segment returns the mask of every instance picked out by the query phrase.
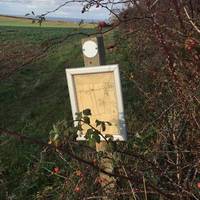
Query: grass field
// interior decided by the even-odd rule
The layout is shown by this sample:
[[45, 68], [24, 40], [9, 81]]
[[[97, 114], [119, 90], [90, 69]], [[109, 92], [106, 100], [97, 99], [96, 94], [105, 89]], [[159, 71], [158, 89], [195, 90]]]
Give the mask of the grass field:
[[[16, 17], [2, 16], [0, 14], [0, 26], [9, 26], [30, 27], [35, 27], [40, 28], [39, 24], [37, 23], [32, 23], [32, 20], [30, 19]], [[64, 28], [79, 28], [79, 24], [75, 22], [71, 22], [57, 21], [50, 21], [46, 20], [48, 21], [44, 21], [41, 26], [44, 27]], [[97, 25], [93, 24], [86, 23], [81, 25], [81, 28], [93, 28]]]
[[[53, 122], [71, 116], [66, 83], [65, 72], [65, 67], [78, 67], [83, 66], [83, 61], [81, 49], [81, 36], [76, 35], [70, 38], [61, 44], [52, 46], [47, 52], [43, 52], [46, 43], [50, 40], [64, 37], [69, 34], [79, 32], [81, 29], [74, 28], [72, 23], [72, 28], [61, 28], [43, 27], [39, 28], [33, 27], [19, 27], [20, 20], [18, 18], [17, 26], [0, 26], [0, 47], [1, 51], [0, 58], [0, 76], [1, 80], [0, 89], [0, 106], [1, 110], [0, 115], [0, 127], [21, 132], [47, 133], [52, 125]], [[81, 32], [91, 32], [93, 29], [82, 29]], [[30, 61], [35, 57], [37, 58], [34, 62]], [[7, 23], [9, 22], [10, 18], [8, 18]], [[22, 24], [25, 22], [22, 19]], [[25, 64], [30, 62], [30, 64]]]
[[64, 70], [67, 67], [72, 67], [82, 66], [83, 64], [81, 57], [80, 38], [71, 38], [70, 40], [59, 46], [55, 46], [42, 56], [43, 57], [26, 66], [20, 67], [22, 65], [33, 57], [42, 54], [41, 42], [49, 38], [57, 37], [61, 37], [74, 31], [74, 29], [55, 29], [49, 28], [39, 29], [30, 27], [28, 28], [12, 27], [12, 32], [9, 27], [4, 27], [0, 43], [1, 49], [3, 49], [3, 55], [1, 59], [2, 64], [1, 65], [0, 70], [2, 77], [9, 76], [1, 81], [0, 91], [1, 101], [1, 112], [0, 116], [1, 120], [1, 127], [16, 130], [22, 132], [46, 132], [50, 127], [53, 121], [64, 118], [66, 112], [70, 112], [66, 96], [67, 94], [66, 82]]
[[[81, 31], [77, 28], [77, 24], [67, 23], [61, 23], [53, 22], [40, 28], [36, 25], [31, 24], [30, 20], [23, 20], [0, 17], [0, 110], [0, 128], [18, 132], [34, 137], [48, 139], [48, 134], [51, 129], [53, 124], [60, 120], [72, 118], [69, 100], [67, 84], [65, 73], [65, 68], [70, 67], [79, 67], [84, 66], [81, 49], [81, 36], [75, 36], [58, 45], [54, 45], [45, 52], [43, 51], [45, 47], [44, 45], [53, 39], [61, 38], [71, 33], [75, 33]], [[37, 158], [40, 152], [37, 146], [26, 144], [19, 144], [17, 140], [7, 137], [0, 136], [0, 177], [1, 181], [0, 186], [2, 188], [0, 194], [0, 199], [5, 199], [5, 195], [16, 195], [18, 199], [29, 198], [36, 191], [38, 191], [43, 180], [33, 181], [33, 188], [26, 188], [30, 187], [25, 183], [19, 177], [25, 176], [24, 173], [28, 170], [27, 166]], [[94, 31], [86, 26], [82, 31], [89, 32]]]

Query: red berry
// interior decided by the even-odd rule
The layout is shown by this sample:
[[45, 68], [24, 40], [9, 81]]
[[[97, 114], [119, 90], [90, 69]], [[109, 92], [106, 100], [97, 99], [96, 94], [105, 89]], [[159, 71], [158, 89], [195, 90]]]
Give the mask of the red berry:
[[83, 173], [79, 170], [78, 170], [75, 172], [76, 176], [81, 177], [83, 177]]
[[95, 159], [92, 161], [94, 166], [95, 165], [97, 164], [97, 160]]
[[197, 188], [200, 189], [200, 182], [197, 183]]
[[189, 39], [186, 39], [185, 44], [185, 49], [189, 50], [190, 51], [198, 45], [198, 43], [195, 39], [191, 38], [187, 38]]
[[102, 27], [106, 27], [106, 22], [104, 21], [100, 21], [98, 25], [98, 26], [104, 28]]
[[76, 186], [74, 190], [75, 192], [79, 193], [81, 191], [80, 188], [81, 187]]
[[53, 168], [52, 172], [53, 170], [53, 173], [59, 173], [60, 172], [60, 168], [58, 167], [54, 167], [56, 168]]

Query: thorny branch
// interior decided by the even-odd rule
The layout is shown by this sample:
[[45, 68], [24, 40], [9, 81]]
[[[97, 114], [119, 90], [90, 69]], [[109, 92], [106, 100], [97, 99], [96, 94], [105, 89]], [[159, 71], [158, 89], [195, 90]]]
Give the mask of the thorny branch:
[[[153, 61], [157, 59], [162, 60], [162, 66], [160, 70], [164, 75], [160, 77], [166, 80], [165, 84], [167, 96], [156, 97], [155, 93], [162, 91], [163, 87], [160, 80], [156, 77], [154, 81], [159, 85], [153, 85], [157, 90], [153, 95], [142, 88], [140, 83], [132, 80], [140, 92], [148, 99], [154, 95], [156, 99], [155, 102], [160, 102], [153, 113], [157, 117], [148, 119], [143, 122], [139, 133], [145, 135], [152, 126], [156, 131], [156, 139], [152, 139], [153, 145], [150, 146], [151, 149], [147, 152], [147, 156], [133, 152], [135, 143], [130, 149], [126, 150], [126, 145], [121, 149], [115, 148], [117, 153], [128, 159], [128, 157], [143, 164], [138, 166], [141, 168], [145, 165], [143, 170], [131, 165], [129, 170], [129, 165], [125, 166], [128, 170], [125, 175], [118, 173], [110, 173], [91, 162], [78, 156], [69, 148], [59, 148], [59, 151], [71, 157], [79, 162], [90, 166], [96, 170], [111, 176], [129, 181], [129, 185], [131, 189], [135, 179], [135, 173], [142, 177], [146, 171], [156, 176], [160, 182], [167, 184], [167, 189], [173, 186], [174, 190], [170, 194], [164, 189], [165, 185], [157, 186], [151, 182], [151, 177], [145, 177], [147, 187], [147, 191], [160, 194], [167, 199], [181, 199], [190, 197], [198, 200], [198, 192], [196, 192], [194, 184], [199, 173], [199, 143], [198, 138], [200, 124], [199, 121], [199, 73], [199, 36], [200, 31], [195, 19], [195, 10], [188, 10], [196, 7], [190, 2], [191, 6], [187, 6], [188, 1], [174, 0], [169, 0], [169, 6], [166, 2], [159, 0], [148, 0], [140, 1], [133, 0], [129, 1], [68, 1], [53, 10], [41, 15], [41, 17], [45, 17], [49, 14], [58, 10], [70, 3], [81, 3], [86, 7], [86, 11], [92, 7], [98, 5], [110, 11], [115, 16], [108, 28], [98, 30], [92, 33], [81, 32], [69, 34], [62, 38], [53, 38], [43, 43], [44, 49], [42, 55], [44, 55], [53, 47], [58, 44], [62, 44], [70, 38], [79, 35], [87, 37], [94, 36], [98, 34], [105, 34], [113, 30], [118, 29], [123, 36], [123, 40], [130, 38], [126, 48], [128, 48], [131, 41], [134, 45], [135, 39], [139, 34], [144, 35], [140, 42], [142, 47], [142, 51], [145, 51], [143, 41], [152, 39], [154, 43], [152, 48], [160, 57], [158, 58], [152, 57]], [[48, 145], [44, 142], [39, 141], [14, 132], [7, 131], [0, 129], [1, 135], [3, 134], [16, 137], [20, 140], [25, 140], [49, 148], [55, 149], [53, 145]], [[129, 3], [133, 5], [129, 7], [120, 13], [115, 13], [111, 5], [126, 4]], [[23, 67], [41, 56], [37, 56], [21, 66]], [[151, 70], [151, 65], [158, 65], [153, 62], [147, 65]], [[77, 145], [88, 148], [93, 151], [95, 150], [82, 144]], [[129, 54], [129, 58], [135, 59], [134, 54]], [[143, 180], [139, 177], [139, 181], [142, 185]], [[134, 136], [134, 132], [128, 135]], [[141, 60], [142, 65], [142, 59], [146, 59], [145, 55]], [[142, 144], [145, 146], [145, 139]], [[133, 48], [138, 48], [136, 44]], [[186, 54], [186, 58], [181, 57]], [[165, 102], [170, 100], [170, 104]], [[191, 26], [192, 24], [193, 30], [191, 31]], [[131, 195], [134, 194], [132, 189]], [[150, 159], [146, 159], [150, 155]], [[74, 145], [76, 144], [70, 141]]]
[[[129, 180], [130, 181], [134, 181], [135, 179], [135, 177], [122, 175], [120, 174], [112, 173], [100, 168], [99, 167], [98, 165], [94, 165], [94, 163], [90, 161], [84, 159], [71, 152], [69, 149], [61, 147], [56, 147], [50, 144], [48, 144], [40, 140], [30, 138], [24, 135], [22, 135], [16, 132], [7, 131], [0, 129], [0, 133], [1, 135], [5, 135], [12, 136], [22, 141], [24, 140], [31, 143], [32, 144], [36, 144], [41, 146], [44, 147], [52, 149], [57, 149], [63, 153], [71, 157], [81, 163], [83, 163], [90, 166], [94, 169], [107, 175], [110, 176], [121, 179]], [[148, 183], [148, 186], [159, 194], [161, 194], [162, 195], [168, 199], [170, 199], [170, 195], [165, 194], [164, 192], [155, 186], [150, 183]], [[142, 179], [140, 181], [142, 184]]]

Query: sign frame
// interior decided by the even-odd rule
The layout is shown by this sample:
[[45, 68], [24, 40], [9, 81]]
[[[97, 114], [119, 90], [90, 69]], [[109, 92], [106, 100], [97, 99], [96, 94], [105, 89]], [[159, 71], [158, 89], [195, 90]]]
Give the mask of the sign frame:
[[[118, 113], [118, 122], [119, 128], [118, 126], [119, 133], [117, 133], [113, 134], [113, 138], [115, 142], [117, 140], [122, 141], [126, 141], [127, 139], [126, 127], [125, 123], [124, 112], [123, 101], [121, 88], [121, 84], [118, 63], [113, 65], [96, 66], [92, 67], [72, 68], [68, 68], [65, 70], [67, 79], [69, 93], [71, 106], [72, 110], [73, 119], [75, 120], [76, 118], [76, 113], [79, 112], [76, 92], [74, 80], [73, 76], [84, 74], [95, 74], [99, 73], [112, 72], [114, 76], [114, 82], [115, 82], [114, 86], [116, 94], [117, 105]], [[83, 134], [79, 132], [78, 135], [77, 139], [78, 141], [82, 141], [86, 140], [86, 139]], [[101, 137], [101, 141], [105, 141], [103, 137]], [[74, 123], [76, 126], [78, 122], [75, 121]], [[106, 135], [106, 130], [105, 133]]]

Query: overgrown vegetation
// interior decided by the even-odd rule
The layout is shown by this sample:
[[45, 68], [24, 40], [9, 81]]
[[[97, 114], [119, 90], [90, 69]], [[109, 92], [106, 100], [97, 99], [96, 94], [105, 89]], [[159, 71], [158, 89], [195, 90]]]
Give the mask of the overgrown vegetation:
[[[67, 63], [74, 67], [78, 66], [82, 63], [79, 39], [70, 40], [67, 46], [63, 43], [48, 50], [46, 57], [23, 68], [4, 79], [0, 90], [3, 94], [1, 104], [2, 115], [1, 116], [3, 129], [11, 129], [10, 134], [22, 138], [18, 142], [6, 136], [1, 136], [1, 155], [2, 159], [1, 168], [1, 176], [2, 198], [25, 199], [88, 199], [97, 197], [101, 199], [106, 196], [110, 199], [153, 199], [177, 199], [185, 200], [194, 199], [198, 200], [200, 195], [200, 186], [199, 155], [200, 145], [199, 138], [200, 134], [199, 91], [200, 44], [199, 27], [199, 6], [198, 1], [183, 1], [179, 0], [161, 1], [142, 1], [129, 1], [130, 5], [118, 15], [117, 13], [112, 23], [111, 30], [115, 29], [106, 42], [108, 59], [107, 63], [119, 63], [120, 67], [128, 133], [128, 141], [124, 143], [110, 141], [110, 150], [111, 154], [97, 153], [92, 146], [85, 143], [75, 141], [76, 131], [72, 124], [63, 65]], [[100, 167], [100, 158], [109, 156], [116, 170], [109, 175], [115, 177], [117, 186], [114, 191], [109, 190], [106, 194], [102, 192], [100, 185], [104, 180], [99, 179], [98, 172], [105, 172]], [[86, 135], [90, 142], [99, 141], [98, 132], [91, 128]], [[46, 142], [42, 143], [37, 140], [30, 140], [25, 137], [28, 132], [32, 138], [39, 138], [40, 133], [44, 134], [43, 138]], [[78, 116], [82, 123], [89, 123], [89, 117], [88, 112]], [[100, 2], [91, 1], [87, 7], [95, 6], [102, 6]], [[47, 134], [51, 128], [51, 124], [55, 124], [50, 134], [49, 142]], [[60, 30], [58, 37], [64, 38], [62, 30]], [[25, 141], [34, 143], [30, 147]], [[14, 132], [22, 132], [21, 136]], [[104, 2], [104, 7], [110, 3]], [[64, 56], [69, 52], [69, 58]], [[88, 117], [85, 122], [82, 117]], [[38, 76], [40, 80], [37, 86]]]
[[[22, 133], [23, 135], [43, 140], [48, 144], [48, 138], [53, 124], [60, 120], [71, 121], [71, 109], [69, 101], [65, 70], [68, 67], [80, 67], [84, 65], [81, 50], [81, 39], [83, 36], [76, 35], [80, 29], [70, 28], [56, 28], [1, 26], [1, 32], [0, 43], [1, 49], [0, 60], [0, 75], [1, 79], [0, 90], [0, 124], [1, 130], [7, 130]], [[79, 178], [75, 176], [76, 172], [80, 166], [75, 161], [68, 164], [64, 163], [53, 151], [43, 151], [41, 146], [19, 141], [15, 139], [1, 135], [0, 154], [1, 159], [0, 166], [0, 199], [30, 199], [61, 198], [61, 192], [65, 198], [77, 199], [79, 194], [73, 193]], [[74, 33], [76, 34], [60, 45], [50, 43], [51, 39], [58, 39]], [[53, 169], [58, 166], [64, 175], [57, 176], [53, 173]], [[81, 29], [81, 31], [89, 34], [93, 29]], [[69, 180], [70, 184], [64, 181], [70, 175]], [[108, 60], [113, 56], [108, 55]], [[70, 189], [65, 187], [70, 185]], [[91, 185], [91, 193], [93, 188]]]

